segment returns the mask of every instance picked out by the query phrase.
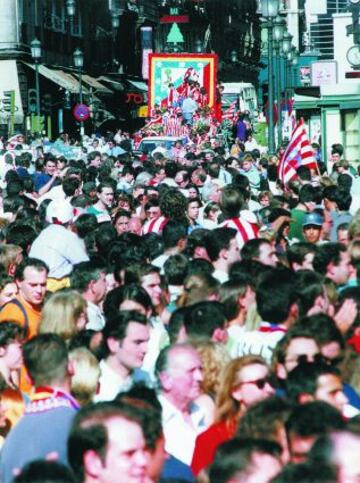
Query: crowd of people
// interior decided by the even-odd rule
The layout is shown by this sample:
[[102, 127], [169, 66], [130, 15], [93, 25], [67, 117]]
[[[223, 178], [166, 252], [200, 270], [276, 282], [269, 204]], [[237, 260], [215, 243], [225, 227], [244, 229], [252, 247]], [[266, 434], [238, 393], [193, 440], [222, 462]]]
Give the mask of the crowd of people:
[[0, 157], [1, 195], [0, 218], [0, 482], [133, 483], [197, 481], [215, 483], [302, 483], [354, 483], [360, 481], [360, 290], [357, 283], [360, 266], [360, 203], [359, 174], [344, 158], [342, 145], [333, 145], [330, 161], [320, 159], [319, 146], [313, 145], [318, 170], [298, 169], [297, 178], [284, 187], [277, 175], [280, 152], [275, 155], [264, 154], [241, 139], [247, 127], [241, 117], [231, 146], [209, 131], [199, 142], [177, 143], [141, 157], [134, 152], [131, 137], [120, 132], [105, 138], [90, 138], [77, 160], [37, 149], [34, 157], [23, 135], [4, 143]]

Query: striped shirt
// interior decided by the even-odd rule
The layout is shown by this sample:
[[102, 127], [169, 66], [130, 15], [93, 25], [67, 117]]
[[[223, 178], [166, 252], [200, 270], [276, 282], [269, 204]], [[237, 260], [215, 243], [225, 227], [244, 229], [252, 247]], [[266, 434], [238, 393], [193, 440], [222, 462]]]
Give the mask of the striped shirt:
[[240, 218], [235, 217], [225, 220], [219, 227], [224, 227], [236, 229], [238, 233], [236, 237], [240, 250], [249, 240], [253, 239], [258, 238], [259, 229], [257, 225], [253, 223], [250, 223]]

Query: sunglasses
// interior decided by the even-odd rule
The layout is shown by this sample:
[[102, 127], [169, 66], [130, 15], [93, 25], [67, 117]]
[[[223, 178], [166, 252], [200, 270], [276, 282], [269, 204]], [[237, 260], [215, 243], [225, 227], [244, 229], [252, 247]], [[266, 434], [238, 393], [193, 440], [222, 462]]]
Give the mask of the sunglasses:
[[321, 353], [319, 353], [312, 356], [312, 357], [306, 354], [299, 355], [293, 358], [286, 359], [285, 362], [289, 363], [294, 362], [298, 364], [311, 363], [325, 362], [325, 360]]
[[237, 386], [241, 386], [245, 384], [253, 384], [257, 386], [257, 388], [261, 390], [264, 389], [264, 388], [266, 384], [270, 384], [270, 378], [268, 377], [264, 377], [266, 378], [256, 379], [258, 380], [240, 382]]

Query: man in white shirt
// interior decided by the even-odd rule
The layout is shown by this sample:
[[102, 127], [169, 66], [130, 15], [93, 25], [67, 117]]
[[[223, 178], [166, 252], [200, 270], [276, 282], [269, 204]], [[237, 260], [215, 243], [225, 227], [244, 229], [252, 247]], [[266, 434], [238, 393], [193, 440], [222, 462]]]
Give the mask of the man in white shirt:
[[[84, 242], [77, 234], [72, 231], [73, 211], [74, 209], [67, 200], [52, 200], [47, 207], [46, 218], [49, 224], [38, 236], [33, 243], [29, 255], [32, 258], [36, 258], [45, 262], [49, 268], [49, 278], [58, 281], [62, 280], [70, 275], [74, 265], [83, 262], [87, 262], [89, 258], [86, 251]], [[49, 289], [51, 290], [50, 284]]]
[[201, 392], [200, 385], [203, 378], [202, 371], [202, 365], [198, 353], [195, 348], [187, 344], [176, 344], [162, 350], [156, 363], [156, 373], [161, 389], [158, 398], [162, 406], [163, 428], [165, 439], [165, 448], [167, 452], [187, 465], [191, 463], [197, 435], [206, 429], [203, 412], [193, 403]]
[[109, 401], [114, 399], [118, 393], [130, 389], [134, 381], [144, 380], [148, 382], [149, 378], [145, 372], [140, 371], [147, 350], [150, 333], [150, 327], [145, 316], [135, 311], [121, 311], [113, 318], [107, 322], [103, 332], [107, 355], [100, 363], [101, 372], [100, 381], [100, 388], [98, 393], [95, 397], [95, 401]]
[[101, 304], [105, 297], [107, 285], [106, 282], [106, 270], [101, 263], [94, 260], [93, 261], [81, 263], [74, 267], [74, 269], [71, 275], [71, 287], [81, 293], [87, 302], [87, 308], [88, 322], [85, 328], [99, 331], [105, 327], [105, 319], [101, 308]]

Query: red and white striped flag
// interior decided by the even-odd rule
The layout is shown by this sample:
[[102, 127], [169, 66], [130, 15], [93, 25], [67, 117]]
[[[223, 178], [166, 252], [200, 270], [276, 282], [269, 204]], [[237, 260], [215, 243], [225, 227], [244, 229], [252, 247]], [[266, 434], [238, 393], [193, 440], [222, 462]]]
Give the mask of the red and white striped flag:
[[305, 127], [302, 117], [294, 129], [289, 143], [280, 161], [278, 169], [278, 177], [285, 185], [297, 177], [297, 169], [303, 165], [309, 169], [317, 169], [317, 165]]
[[233, 123], [236, 112], [236, 101], [233, 101], [225, 112], [222, 113], [222, 121], [227, 120], [225, 119], [232, 121]]

